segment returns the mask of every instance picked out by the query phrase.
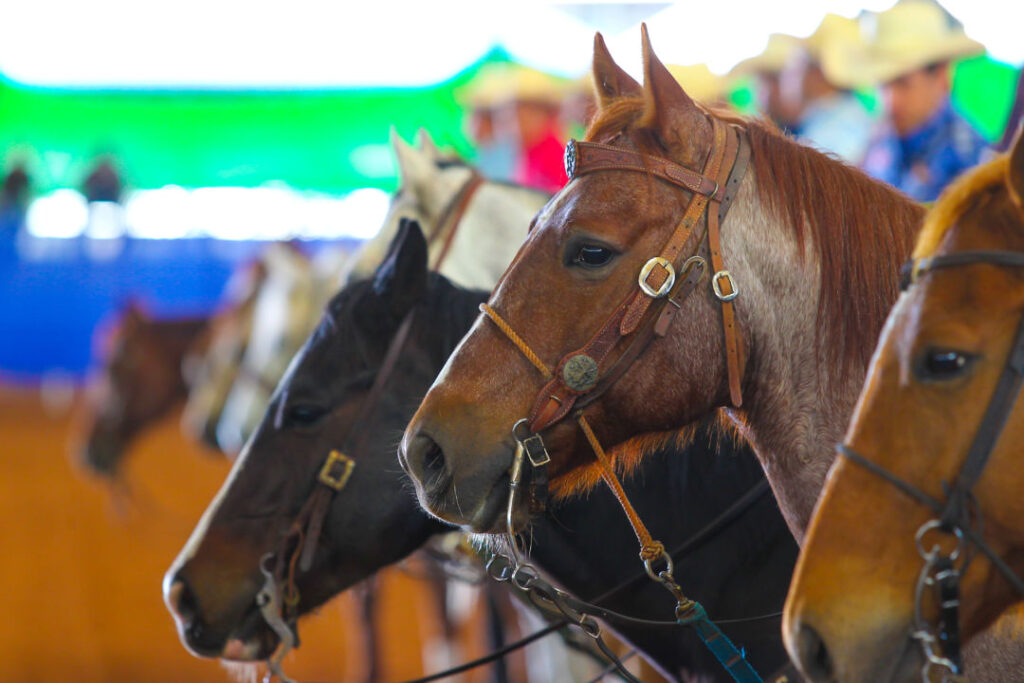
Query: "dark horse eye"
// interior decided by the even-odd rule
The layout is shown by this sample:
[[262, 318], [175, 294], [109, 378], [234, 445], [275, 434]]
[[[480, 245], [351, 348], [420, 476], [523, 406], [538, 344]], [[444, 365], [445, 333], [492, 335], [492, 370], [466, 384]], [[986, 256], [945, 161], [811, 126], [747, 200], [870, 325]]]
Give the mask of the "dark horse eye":
[[289, 425], [301, 427], [313, 425], [321, 418], [325, 415], [327, 411], [319, 406], [299, 404], [289, 407], [286, 412], [286, 420]]
[[573, 264], [588, 268], [598, 268], [608, 264], [614, 256], [614, 252], [607, 248], [601, 246], [588, 244], [580, 246], [573, 260]]
[[950, 380], [962, 375], [974, 360], [974, 355], [951, 350], [927, 349], [924, 354], [919, 364], [918, 374], [920, 379], [937, 381]]

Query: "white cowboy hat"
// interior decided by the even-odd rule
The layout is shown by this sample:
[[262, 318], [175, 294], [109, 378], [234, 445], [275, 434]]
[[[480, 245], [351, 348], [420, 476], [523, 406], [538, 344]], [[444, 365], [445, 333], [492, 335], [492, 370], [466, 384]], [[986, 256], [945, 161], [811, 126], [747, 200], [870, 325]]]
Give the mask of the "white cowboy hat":
[[863, 84], [883, 84], [930, 65], [984, 53], [984, 46], [966, 35], [962, 28], [933, 0], [903, 0], [889, 9], [875, 15], [866, 22], [865, 29], [868, 45], [859, 64], [848, 62], [847, 77]]
[[800, 47], [800, 39], [787, 34], [773, 33], [769, 35], [767, 45], [759, 55], [744, 60], [738, 63], [729, 73], [730, 77], [739, 77], [748, 76], [760, 73], [776, 74], [781, 71], [790, 57]]

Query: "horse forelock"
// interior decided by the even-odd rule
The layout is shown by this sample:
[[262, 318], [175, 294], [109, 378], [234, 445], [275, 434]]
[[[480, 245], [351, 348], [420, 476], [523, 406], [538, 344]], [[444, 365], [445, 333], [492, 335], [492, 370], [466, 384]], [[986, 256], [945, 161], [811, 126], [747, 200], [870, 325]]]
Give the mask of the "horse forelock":
[[[898, 295], [898, 270], [909, 253], [924, 209], [904, 195], [827, 154], [789, 139], [770, 122], [700, 106], [702, 113], [745, 129], [751, 146], [751, 164], [755, 178], [758, 201], [778, 221], [792, 227], [801, 259], [809, 241], [821, 275], [817, 317], [817, 346], [826, 367], [838, 367], [843, 376], [856, 367], [866, 366], [890, 307]], [[656, 132], [639, 127], [645, 104], [642, 97], [624, 97], [611, 102], [596, 114], [585, 139], [607, 141], [623, 135], [644, 154], [665, 154]], [[803, 268], [806, 263], [791, 264]]]
[[913, 253], [914, 258], [925, 258], [934, 254], [945, 236], [962, 216], [986, 194], [1003, 187], [1008, 168], [1008, 157], [1002, 156], [982, 165], [956, 179], [940, 196], [925, 219]]

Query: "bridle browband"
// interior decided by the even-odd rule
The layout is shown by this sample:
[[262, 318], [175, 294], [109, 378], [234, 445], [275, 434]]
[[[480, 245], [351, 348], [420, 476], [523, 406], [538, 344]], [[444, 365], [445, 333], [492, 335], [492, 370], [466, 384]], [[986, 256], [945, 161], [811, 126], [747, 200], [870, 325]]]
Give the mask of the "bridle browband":
[[[707, 263], [698, 253], [706, 233], [712, 269], [712, 289], [721, 305], [730, 401], [737, 408], [742, 405], [743, 354], [732, 305], [739, 292], [721, 257], [720, 225], [743, 180], [750, 158], [750, 146], [743, 129], [709, 116], [714, 140], [701, 173], [672, 161], [598, 143], [570, 141], [564, 154], [569, 181], [593, 172], [618, 171], [645, 173], [693, 193], [680, 220], [658, 254], [648, 260], [638, 274], [638, 287], [629, 292], [582, 348], [566, 353], [552, 371], [490, 304], [481, 304], [481, 310], [547, 380], [535, 400], [529, 416], [517, 422], [511, 432], [518, 446], [510, 474], [510, 492], [505, 519], [512, 550], [512, 582], [527, 565], [520, 560], [512, 517], [525, 459], [530, 460], [532, 479], [546, 483], [546, 465], [550, 459], [539, 433], [572, 414], [595, 454], [604, 480], [625, 512], [642, 548], [640, 555], [649, 577], [667, 589], [676, 600], [676, 622], [693, 626], [704, 643], [737, 681], [761, 681], [742, 653], [708, 617], [701, 604], [685, 596], [673, 577], [673, 561], [661, 543], [653, 538], [631, 504], [604, 450], [582, 411], [613, 385], [654, 338], [667, 335], [676, 312], [702, 279]], [[625, 348], [613, 360], [612, 353], [622, 342]]]
[[[886, 481], [909, 497], [933, 511], [936, 516], [917, 531], [918, 550], [925, 561], [915, 595], [915, 630], [913, 637], [921, 643], [926, 660], [922, 673], [926, 680], [931, 667], [945, 668], [958, 677], [963, 674], [959, 621], [959, 581], [970, 559], [962, 551], [967, 543], [982, 553], [1015, 590], [1024, 596], [1024, 582], [983, 539], [982, 519], [973, 496], [972, 491], [983, 472], [1006, 424], [1024, 382], [1024, 317], [1022, 317], [1004, 366], [963, 463], [952, 484], [942, 482], [946, 500], [941, 501], [868, 459], [844, 443], [836, 448], [847, 459]], [[956, 267], [985, 264], [993, 266], [1024, 269], [1024, 253], [992, 250], [972, 250], [910, 261], [902, 270], [901, 288], [906, 289], [926, 273]], [[940, 607], [937, 633], [923, 616], [921, 607], [923, 590], [927, 586], [935, 587]], [[924, 537], [933, 530], [953, 535], [958, 546], [946, 555], [937, 544], [930, 549], [925, 547]]]

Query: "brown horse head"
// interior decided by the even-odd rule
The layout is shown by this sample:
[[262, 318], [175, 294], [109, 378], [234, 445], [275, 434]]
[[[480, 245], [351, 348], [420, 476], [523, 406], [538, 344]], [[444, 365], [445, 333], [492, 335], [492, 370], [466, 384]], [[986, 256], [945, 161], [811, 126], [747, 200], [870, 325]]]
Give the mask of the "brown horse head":
[[[297, 355], [274, 394], [263, 419], [236, 462], [229, 477], [165, 577], [165, 602], [175, 618], [183, 644], [198, 655], [243, 660], [265, 659], [278, 647], [279, 637], [262, 618], [256, 598], [265, 581], [259, 567], [265, 554], [288, 556], [297, 548], [285, 539], [312, 495], [323, 490], [318, 474], [331, 452], [341, 451], [354, 463], [345, 485], [330, 497], [309, 566], [298, 565], [294, 577], [299, 599], [287, 618], [291, 623], [340, 592], [419, 547], [433, 534], [447, 529], [420, 511], [395, 460], [394, 449], [398, 434], [476, 310], [482, 295], [457, 288], [427, 269], [427, 245], [417, 223], [404, 221], [387, 257], [372, 279], [349, 284], [330, 301], [318, 327]], [[374, 389], [393, 347], [398, 353], [379, 390]], [[408, 335], [399, 333], [409, 319]]]
[[[921, 274], [891, 312], [845, 440], [846, 447], [936, 500], [942, 502], [964, 464], [1009, 353], [1024, 312], [1024, 269], [978, 263], [942, 268]], [[858, 461], [841, 457], [834, 467], [816, 511], [787, 602], [784, 630], [790, 653], [813, 681], [918, 680], [924, 659], [921, 646], [911, 637], [915, 629], [915, 587], [926, 563], [915, 542], [916, 535], [937, 513]], [[1010, 156], [999, 158], [967, 174], [945, 191], [927, 217], [914, 254], [917, 260], [978, 250], [1024, 253], [1024, 143], [1019, 138]], [[1024, 440], [1024, 411], [1019, 397], [973, 490], [973, 527], [1018, 576], [1024, 571], [1024, 500], [1019, 444]], [[987, 558], [968, 543], [956, 564], [962, 569], [965, 556], [973, 556], [960, 582], [960, 622], [965, 642], [1021, 598]], [[931, 530], [920, 540], [926, 552], [937, 544], [948, 555], [956, 544], [954, 536]], [[923, 617], [933, 629], [939, 609], [934, 591], [925, 586], [921, 607]]]
[[82, 459], [90, 469], [100, 474], [111, 476], [115, 474], [132, 440], [143, 429], [166, 415], [170, 409], [185, 398], [186, 388], [182, 373], [182, 362], [187, 350], [205, 329], [206, 317], [164, 320], [152, 318], [133, 302], [123, 310], [111, 336], [107, 341], [101, 374], [89, 393], [87, 424]]
[[[743, 396], [743, 409], [731, 411], [737, 423], [776, 420], [771, 436], [754, 429], [747, 432], [757, 447], [777, 447], [817, 420], [779, 411], [796, 411], [782, 392], [802, 388], [830, 373], [850, 378], [865, 364], [876, 332], [896, 291], [892, 254], [901, 259], [911, 248], [906, 224], [917, 215], [909, 203], [851, 169], [786, 139], [768, 125], [711, 112], [692, 101], [657, 57], [643, 32], [644, 83], [642, 87], [614, 63], [599, 34], [595, 42], [593, 73], [599, 107], [585, 140], [644, 164], [640, 171], [609, 166], [574, 177], [538, 214], [523, 247], [495, 289], [490, 304], [548, 369], [565, 370], [560, 360], [588, 344], [627, 298], [638, 294], [638, 276], [652, 257], [660, 254], [685, 220], [695, 193], [656, 174], [652, 167], [666, 163], [708, 175], [709, 159], [722, 148], [719, 130], [741, 129], [751, 148], [750, 168], [739, 183], [721, 230], [721, 250], [737, 288], [735, 338], [742, 352], [734, 376]], [[399, 455], [415, 480], [421, 503], [438, 517], [482, 531], [498, 529], [515, 445], [511, 431], [517, 421], [537, 415], [547, 380], [492, 319], [481, 317], [440, 375], [407, 430]], [[616, 447], [613, 457], [632, 462], [660, 440], [715, 410], [732, 405], [721, 302], [706, 276], [679, 305], [665, 335], [652, 341], [622, 375], [586, 406], [586, 416], [601, 443]], [[590, 448], [570, 413], [561, 420], [539, 428], [551, 457], [552, 488], [558, 495], [578, 490], [600, 479]], [[698, 216], [674, 266], [679, 272], [688, 255], [712, 263], [705, 212]], [[820, 462], [797, 488], [802, 515], [809, 516], [815, 488], [828, 466]], [[600, 380], [638, 334], [627, 332], [609, 351], [598, 372]], [[885, 227], [873, 234], [861, 222], [886, 215]], [[783, 369], [807, 366], [806, 377], [781, 376]], [[668, 307], [662, 299], [651, 303], [646, 318]], [[804, 390], [798, 400], [816, 405], [812, 390]], [[792, 352], [796, 345], [808, 350], [798, 359]], [[879, 286], [863, 288], [864, 280], [878, 281]]]

